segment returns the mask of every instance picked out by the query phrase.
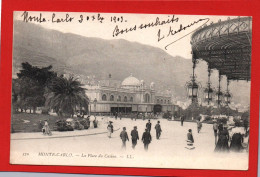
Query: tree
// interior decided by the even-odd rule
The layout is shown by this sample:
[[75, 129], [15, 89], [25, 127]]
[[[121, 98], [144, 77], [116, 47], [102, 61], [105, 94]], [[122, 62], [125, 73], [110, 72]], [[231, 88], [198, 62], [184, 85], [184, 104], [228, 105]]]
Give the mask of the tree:
[[35, 66], [33, 66], [27, 62], [26, 63], [22, 63], [22, 68], [18, 74], [17, 72], [18, 79], [13, 79], [12, 84], [12, 106], [16, 111], [19, 107], [22, 111], [28, 108], [29, 108], [31, 113], [31, 109], [33, 109], [34, 114], [36, 110], [36, 107], [39, 107], [44, 106], [45, 101], [44, 92], [46, 86], [50, 80], [58, 76], [55, 72], [51, 71], [52, 67], [51, 65], [47, 67], [39, 68]]
[[22, 66], [22, 68], [19, 73], [17, 73], [18, 78], [20, 78], [25, 77], [30, 78], [35, 81], [40, 85], [44, 87], [47, 85], [48, 81], [50, 81], [52, 78], [57, 77], [57, 73], [56, 73], [53, 71], [51, 71], [52, 67], [51, 65], [47, 67], [40, 68], [35, 66], [33, 66], [27, 62], [21, 64]]
[[72, 77], [66, 78], [61, 76], [53, 79], [48, 85], [45, 94], [46, 101], [45, 104], [48, 108], [52, 109], [57, 113], [59, 117], [66, 117], [73, 116], [77, 108], [83, 108], [87, 111], [88, 107], [89, 100], [85, 93], [85, 89], [82, 86], [80, 82]]
[[28, 108], [30, 109], [30, 113], [32, 108], [34, 113], [35, 113], [36, 109], [36, 107], [44, 105], [45, 100], [43, 96], [43, 90], [39, 83], [32, 79], [27, 77], [20, 77], [22, 78], [13, 80], [13, 88], [12, 86], [13, 94], [13, 106], [15, 109], [20, 108], [21, 110], [25, 110]]
[[187, 119], [191, 119], [193, 118], [194, 120], [198, 118], [201, 112], [200, 111], [200, 107], [197, 102], [194, 102], [190, 104], [187, 109], [183, 111], [183, 113], [186, 118]]

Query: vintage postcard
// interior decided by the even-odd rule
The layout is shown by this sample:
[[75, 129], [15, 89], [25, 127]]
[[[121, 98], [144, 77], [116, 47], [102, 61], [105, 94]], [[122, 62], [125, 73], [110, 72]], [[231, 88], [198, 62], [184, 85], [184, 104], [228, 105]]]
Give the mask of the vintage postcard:
[[55, 165], [78, 166], [158, 168], [184, 169], [248, 170], [249, 154], [251, 63], [252, 18], [247, 16], [219, 16], [164, 14], [148, 14], [63, 12], [14, 11], [13, 27], [12, 78], [12, 99], [10, 163], [28, 165]]

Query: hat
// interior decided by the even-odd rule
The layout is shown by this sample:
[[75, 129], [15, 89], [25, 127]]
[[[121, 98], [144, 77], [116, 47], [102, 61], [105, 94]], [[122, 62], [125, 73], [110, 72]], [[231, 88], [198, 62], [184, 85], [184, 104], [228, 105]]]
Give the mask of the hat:
[[191, 132], [193, 130], [190, 129], [187, 131]]
[[109, 123], [114, 123], [111, 121], [109, 121]]
[[123, 127], [123, 130], [126, 130], [126, 127]]
[[137, 126], [134, 126], [134, 128], [137, 128]]
[[160, 123], [160, 121], [157, 122]]

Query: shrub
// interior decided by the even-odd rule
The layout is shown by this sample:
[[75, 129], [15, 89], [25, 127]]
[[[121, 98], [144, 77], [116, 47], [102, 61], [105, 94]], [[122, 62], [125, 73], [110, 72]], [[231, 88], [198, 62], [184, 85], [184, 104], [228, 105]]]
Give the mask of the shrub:
[[205, 119], [205, 121], [211, 121], [213, 119], [209, 116], [206, 116]]
[[56, 127], [58, 131], [73, 131], [74, 130], [72, 126], [67, 124], [68, 123], [64, 120], [59, 120], [55, 122]]
[[167, 119], [172, 117], [172, 114], [169, 112], [167, 112], [163, 114], [163, 118], [167, 118]]

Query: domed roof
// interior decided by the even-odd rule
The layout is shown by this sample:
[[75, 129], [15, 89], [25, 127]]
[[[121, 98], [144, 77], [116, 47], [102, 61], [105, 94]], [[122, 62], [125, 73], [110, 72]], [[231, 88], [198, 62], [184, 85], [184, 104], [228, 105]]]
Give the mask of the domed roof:
[[123, 80], [122, 85], [123, 86], [139, 86], [140, 85], [140, 81], [136, 78], [132, 76], [132, 73], [131, 75]]

